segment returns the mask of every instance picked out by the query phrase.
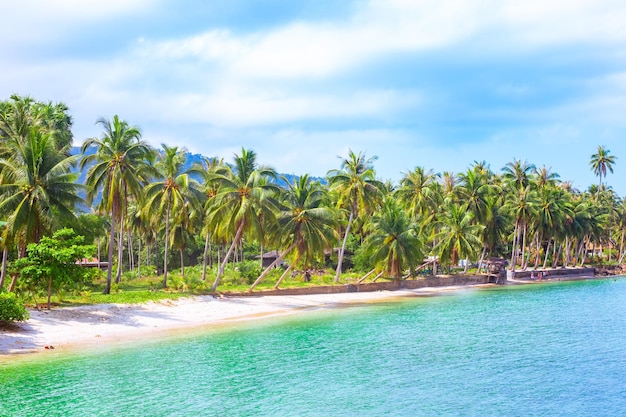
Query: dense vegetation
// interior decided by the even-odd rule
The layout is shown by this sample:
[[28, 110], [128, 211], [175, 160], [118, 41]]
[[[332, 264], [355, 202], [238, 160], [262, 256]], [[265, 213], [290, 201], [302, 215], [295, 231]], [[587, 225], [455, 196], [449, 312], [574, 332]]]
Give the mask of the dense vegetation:
[[[143, 140], [140, 129], [117, 117], [98, 120], [103, 135], [85, 140], [79, 154], [72, 154], [72, 120], [64, 103], [41, 103], [29, 97], [14, 96], [0, 103], [0, 212], [3, 256], [0, 288], [26, 295], [50, 294], [50, 290], [87, 294], [102, 284], [105, 295], [113, 292], [126, 282], [145, 282], [156, 293], [159, 288], [184, 288], [199, 291], [216, 291], [226, 278], [230, 286], [278, 285], [292, 276], [326, 282], [340, 282], [367, 274], [399, 280], [426, 271], [419, 268], [428, 256], [449, 271], [461, 265], [480, 265], [488, 256], [508, 257], [511, 269], [582, 265], [592, 256], [605, 262], [623, 262], [626, 204], [603, 180], [616, 162], [608, 150], [600, 145], [589, 163], [600, 182], [584, 191], [576, 190], [548, 167], [538, 167], [526, 161], [512, 160], [496, 173], [484, 162], [476, 162], [460, 173], [436, 173], [420, 165], [404, 173], [398, 184], [378, 180], [375, 171], [375, 158], [351, 151], [323, 181], [315, 181], [305, 174], [297, 178], [281, 178], [272, 168], [259, 164], [254, 150], [242, 149], [229, 164], [218, 158], [207, 158], [189, 167], [184, 149], [164, 145], [156, 150]], [[55, 280], [26, 261], [38, 253], [33, 245], [50, 244], [45, 238], [62, 239], [55, 232], [69, 227], [93, 246], [91, 255], [112, 265], [104, 274], [96, 270], [86, 282], [84, 277], [63, 278], [55, 272]], [[261, 269], [258, 256], [277, 250], [276, 264], [286, 261], [287, 269]], [[72, 254], [76, 259], [87, 256], [82, 250]], [[66, 231], [63, 240], [76, 238]]]

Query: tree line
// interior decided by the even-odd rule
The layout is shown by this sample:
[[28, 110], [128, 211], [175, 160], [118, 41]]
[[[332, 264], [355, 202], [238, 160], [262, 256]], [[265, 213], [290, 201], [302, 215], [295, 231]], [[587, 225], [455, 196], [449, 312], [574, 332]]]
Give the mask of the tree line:
[[[105, 293], [110, 293], [112, 283], [120, 281], [123, 269], [148, 264], [161, 271], [163, 287], [167, 287], [171, 263], [177, 251], [183, 276], [186, 250], [202, 242], [202, 256], [190, 262], [202, 264], [202, 280], [212, 280], [212, 292], [218, 289], [228, 263], [241, 259], [241, 246], [254, 243], [261, 254], [274, 249], [278, 254], [274, 264], [288, 258], [288, 267], [279, 279], [279, 284], [293, 268], [304, 270], [322, 265], [336, 251], [335, 282], [339, 282], [345, 265], [346, 247], [350, 247], [359, 270], [396, 280], [414, 276], [428, 256], [444, 268], [483, 263], [488, 257], [507, 257], [511, 269], [583, 265], [591, 252], [621, 263], [625, 254], [626, 202], [603, 182], [617, 160], [603, 145], [590, 157], [590, 167], [599, 178], [599, 183], [579, 192], [548, 167], [514, 159], [496, 173], [484, 162], [474, 162], [463, 173], [438, 172], [419, 166], [403, 173], [398, 183], [378, 179], [375, 169], [376, 158], [352, 150], [319, 182], [305, 174], [292, 179], [283, 178], [271, 167], [259, 164], [255, 151], [243, 148], [229, 163], [215, 156], [186, 167], [186, 149], [164, 144], [157, 150], [142, 139], [141, 129], [116, 116], [96, 121], [103, 131], [100, 137], [84, 140], [79, 154], [71, 155], [72, 119], [63, 103], [39, 102], [30, 97], [14, 95], [0, 103], [0, 212], [3, 256], [0, 288], [4, 287], [8, 264], [26, 256], [28, 246], [69, 227], [86, 237], [87, 243], [106, 248], [107, 271]], [[259, 274], [252, 289], [267, 276], [269, 268]], [[19, 272], [12, 277], [11, 290], [19, 278]], [[81, 172], [87, 180], [78, 183]]]

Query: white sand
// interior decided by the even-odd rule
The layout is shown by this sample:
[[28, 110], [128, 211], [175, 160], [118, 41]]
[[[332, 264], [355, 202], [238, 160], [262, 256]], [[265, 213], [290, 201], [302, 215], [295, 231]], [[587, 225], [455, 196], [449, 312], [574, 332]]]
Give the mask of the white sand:
[[46, 353], [93, 347], [107, 347], [115, 344], [155, 338], [203, 328], [248, 320], [256, 320], [357, 303], [367, 303], [387, 300], [391, 298], [434, 294], [469, 287], [439, 287], [410, 290], [288, 296], [272, 296], [217, 298], [206, 296], [130, 305], [111, 304], [60, 308], [48, 310], [31, 310], [29, 320], [0, 330], [0, 363], [20, 353]]

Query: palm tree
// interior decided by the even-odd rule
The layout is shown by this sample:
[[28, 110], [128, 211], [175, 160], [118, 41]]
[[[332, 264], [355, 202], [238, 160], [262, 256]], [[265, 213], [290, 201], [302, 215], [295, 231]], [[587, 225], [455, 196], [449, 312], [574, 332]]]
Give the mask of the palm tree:
[[536, 200], [536, 195], [531, 189], [529, 185], [523, 188], [514, 190], [508, 195], [503, 208], [511, 214], [515, 221], [514, 227], [513, 240], [511, 259], [511, 271], [515, 270], [515, 266], [520, 255], [518, 250], [521, 245], [521, 259], [524, 259], [528, 226], [534, 215]]
[[347, 241], [353, 221], [358, 214], [369, 209], [378, 202], [381, 196], [381, 191], [384, 187], [382, 183], [375, 179], [375, 172], [373, 166], [373, 162], [378, 158], [374, 157], [367, 159], [363, 153], [356, 154], [350, 150], [347, 158], [342, 160], [341, 169], [330, 170], [327, 175], [330, 187], [338, 193], [338, 207], [347, 207], [349, 214], [348, 222], [338, 256], [338, 264], [334, 281], [338, 283], [342, 268], [343, 258]]
[[481, 246], [480, 233], [485, 226], [473, 223], [473, 216], [472, 212], [468, 210], [466, 205], [451, 204], [446, 207], [438, 221], [439, 230], [435, 237], [437, 243], [435, 250], [438, 254], [442, 262], [448, 262], [453, 265], [456, 265], [460, 259], [466, 259], [465, 268], [466, 273], [470, 258], [475, 260], [477, 252], [477, 248]]
[[[83, 157], [80, 163], [81, 170], [93, 163], [87, 173], [86, 182], [90, 188], [87, 197], [92, 202], [98, 191], [102, 193], [100, 206], [102, 210], [109, 213], [111, 218], [110, 236], [108, 252], [108, 268], [106, 285], [104, 293], [109, 295], [111, 286], [113, 257], [113, 243], [115, 239], [116, 226], [119, 226], [120, 234], [123, 229], [122, 220], [130, 198], [140, 199], [148, 178], [152, 174], [146, 161], [150, 159], [153, 152], [148, 144], [140, 140], [141, 134], [139, 128], [130, 125], [115, 115], [111, 121], [101, 118], [96, 122], [103, 127], [104, 131], [101, 139], [93, 138], [87, 139], [82, 146]], [[121, 270], [119, 265], [116, 280], [120, 278]], [[118, 262], [121, 267], [122, 259], [118, 255]], [[96, 147], [95, 152], [89, 152], [92, 147]], [[117, 245], [122, 245], [120, 240]]]
[[219, 190], [211, 204], [208, 220], [216, 234], [223, 236], [234, 236], [231, 244], [218, 269], [218, 273], [212, 287], [212, 291], [216, 291], [233, 250], [239, 245], [246, 231], [250, 231], [259, 236], [262, 232], [261, 218], [270, 219], [274, 217], [272, 210], [274, 204], [271, 198], [271, 194], [279, 190], [275, 184], [268, 183], [266, 179], [274, 179], [276, 175], [275, 171], [269, 167], [258, 166], [256, 159], [256, 152], [242, 148], [241, 155], [235, 155], [235, 164], [234, 171], [227, 174], [218, 174], [215, 178]]
[[431, 216], [436, 207], [437, 196], [432, 184], [436, 182], [438, 175], [431, 170], [426, 171], [423, 167], [418, 166], [412, 171], [404, 174], [400, 181], [400, 185], [394, 192], [398, 199], [404, 206], [414, 217], [425, 219]]
[[526, 187], [530, 184], [532, 172], [536, 170], [536, 166], [525, 161], [514, 159], [513, 161], [506, 164], [502, 169], [502, 176], [507, 183], [514, 189], [520, 190]]
[[201, 231], [205, 237], [205, 242], [203, 254], [203, 261], [202, 280], [205, 281], [207, 273], [207, 264], [208, 256], [212, 242], [211, 237], [212, 228], [210, 222], [206, 221], [208, 217], [215, 199], [219, 190], [219, 182], [218, 180], [221, 176], [228, 175], [229, 169], [224, 163], [222, 159], [214, 158], [204, 158], [202, 162], [194, 164], [189, 172], [201, 178], [201, 182], [202, 191], [204, 195], [202, 200], [204, 207], [202, 222], [203, 226]]
[[163, 151], [156, 164], [160, 180], [150, 183], [145, 189], [145, 195], [146, 201], [145, 208], [149, 213], [160, 217], [164, 215], [165, 227], [164, 252], [163, 267], [164, 273], [162, 287], [167, 288], [168, 266], [170, 239], [171, 216], [173, 211], [180, 214], [187, 209], [186, 204], [188, 203], [193, 207], [199, 204], [201, 197], [198, 183], [190, 177], [188, 172], [182, 172], [186, 159], [184, 148], [179, 151], [178, 147], [172, 147], [162, 144]]
[[591, 156], [590, 164], [591, 168], [595, 175], [599, 176], [599, 186], [602, 187], [602, 177], [606, 177], [607, 171], [614, 172], [613, 165], [618, 157], [609, 155], [610, 151], [604, 146], [598, 146], [596, 153]]
[[28, 243], [38, 242], [44, 233], [52, 231], [55, 226], [59, 226], [61, 219], [75, 219], [73, 208], [81, 199], [77, 196], [81, 185], [76, 184], [77, 175], [70, 172], [70, 168], [76, 161], [77, 157], [68, 157], [58, 150], [54, 137], [54, 132], [46, 132], [36, 127], [31, 127], [26, 137], [12, 137], [4, 142], [10, 156], [0, 159], [0, 212], [8, 213], [3, 239], [17, 243], [20, 248], [20, 253], [23, 254]]
[[364, 242], [364, 251], [371, 256], [372, 261], [376, 264], [382, 265], [386, 277], [399, 281], [408, 267], [410, 275], [414, 276], [416, 266], [423, 260], [422, 245], [417, 224], [411, 220], [395, 199], [387, 197], [382, 206], [381, 211], [375, 214], [368, 223], [366, 227], [369, 233]]
[[322, 256], [325, 249], [330, 249], [335, 238], [336, 212], [327, 205], [328, 200], [327, 191], [317, 182], [311, 181], [308, 175], [304, 175], [290, 182], [283, 176], [288, 188], [282, 193], [275, 225], [274, 235], [284, 249], [273, 263], [267, 267], [250, 288], [251, 291], [273, 267], [292, 251], [296, 252], [295, 259], [310, 264], [317, 255]]

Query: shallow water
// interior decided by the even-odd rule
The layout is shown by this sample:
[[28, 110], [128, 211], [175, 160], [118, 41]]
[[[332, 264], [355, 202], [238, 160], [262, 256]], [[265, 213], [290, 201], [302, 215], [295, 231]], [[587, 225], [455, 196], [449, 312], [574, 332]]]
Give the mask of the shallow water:
[[213, 331], [202, 335], [91, 354], [55, 356], [0, 367], [0, 415], [19, 416], [186, 416], [209, 415], [232, 416], [383, 416], [623, 416], [626, 408], [626, 279], [608, 280], [503, 287], [483, 290], [469, 289], [450, 295], [427, 298], [413, 298], [398, 302], [335, 309], [226, 330]]

